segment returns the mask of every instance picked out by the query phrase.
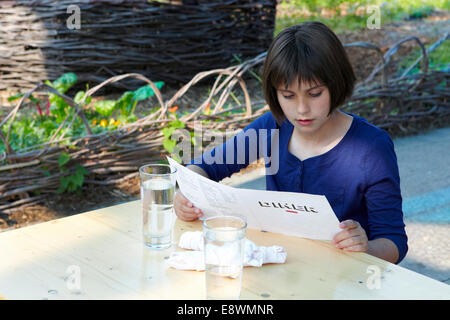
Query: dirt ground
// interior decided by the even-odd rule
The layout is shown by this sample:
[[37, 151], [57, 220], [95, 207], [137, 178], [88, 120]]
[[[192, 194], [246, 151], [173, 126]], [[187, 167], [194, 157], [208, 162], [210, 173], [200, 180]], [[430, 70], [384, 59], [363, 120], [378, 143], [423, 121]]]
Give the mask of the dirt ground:
[[[139, 184], [138, 177], [113, 187], [85, 186], [81, 195], [74, 194], [54, 195], [45, 200], [42, 204], [30, 206], [9, 214], [0, 213], [0, 230], [5, 231], [33, 224], [47, 221], [112, 205], [126, 201], [134, 200], [139, 198]], [[449, 14], [440, 12], [421, 20], [404, 21], [389, 25], [377, 30], [366, 29], [356, 32], [349, 32], [339, 35], [343, 43], [347, 43], [359, 41], [365, 41], [378, 44], [385, 51], [399, 40], [410, 35], [418, 36], [421, 40], [427, 44], [434, 42], [445, 30], [449, 30], [450, 20]], [[369, 75], [375, 65], [379, 60], [375, 52], [368, 50], [349, 48], [348, 53], [354, 67], [358, 80], [363, 79]], [[181, 107], [190, 109], [197, 106], [199, 101], [202, 102], [207, 95], [209, 86], [195, 86], [176, 103]], [[391, 65], [395, 66], [396, 62], [418, 46], [413, 42], [400, 49]], [[253, 102], [262, 99], [262, 91], [256, 80], [249, 89]], [[174, 87], [166, 87], [162, 92], [165, 99], [170, 97], [180, 88]], [[389, 71], [395, 72], [394, 66]], [[145, 105], [140, 107], [145, 108]]]

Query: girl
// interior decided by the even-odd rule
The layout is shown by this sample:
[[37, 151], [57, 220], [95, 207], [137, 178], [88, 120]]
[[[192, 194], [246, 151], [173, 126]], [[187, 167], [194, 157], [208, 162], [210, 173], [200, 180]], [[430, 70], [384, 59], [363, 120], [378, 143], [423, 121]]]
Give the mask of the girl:
[[[267, 190], [297, 192], [325, 195], [339, 220], [342, 230], [333, 239], [334, 246], [343, 250], [365, 252], [394, 263], [399, 263], [407, 253], [407, 238], [404, 227], [398, 165], [393, 143], [387, 132], [369, 123], [365, 119], [338, 109], [352, 94], [355, 81], [354, 73], [343, 46], [335, 34], [324, 24], [317, 22], [307, 22], [287, 28], [276, 36], [267, 52], [263, 75], [263, 89], [270, 111], [254, 121], [232, 139], [236, 140], [248, 130], [277, 129], [279, 134], [278, 153], [279, 165], [276, 173], [266, 174], [266, 184]], [[234, 163], [226, 162], [227, 142], [187, 164], [190, 169], [210, 179], [219, 181], [246, 166], [253, 161], [247, 150], [251, 147], [246, 143], [244, 164], [236, 160], [237, 156], [242, 157], [234, 146]], [[180, 192], [175, 197], [175, 212], [180, 219], [190, 221], [202, 216], [200, 209], [196, 208]], [[218, 163], [206, 164], [204, 158], [215, 158], [217, 152], [225, 160]], [[266, 173], [268, 165], [266, 160]]]

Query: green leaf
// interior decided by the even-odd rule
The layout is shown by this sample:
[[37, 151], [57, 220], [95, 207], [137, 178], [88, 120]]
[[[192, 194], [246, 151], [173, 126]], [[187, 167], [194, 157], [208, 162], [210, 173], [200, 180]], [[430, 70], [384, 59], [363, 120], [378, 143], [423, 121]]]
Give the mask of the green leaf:
[[[74, 101], [78, 104], [80, 104], [85, 95], [85, 92], [83, 91], [78, 91], [74, 98]], [[92, 98], [90, 95], [86, 100], [85, 103], [86, 105], [89, 104]]]
[[180, 164], [181, 164], [182, 160], [178, 155], [179, 154], [176, 154], [172, 155], [174, 160]]
[[[18, 93], [18, 94], [11, 96], [7, 99], [9, 103], [10, 102], [21, 98], [25, 95], [21, 93]], [[41, 101], [33, 96], [34, 95], [31, 95], [27, 98], [33, 102], [38, 103], [42, 102]]]
[[136, 115], [132, 114], [130, 115], [126, 118], [126, 122], [131, 123], [131, 122], [135, 122], [137, 119]]
[[70, 180], [70, 176], [60, 177], [60, 186], [57, 191], [57, 193], [62, 193], [66, 190], [67, 190]]
[[77, 165], [74, 173], [70, 175], [63, 177], [60, 178], [60, 186], [57, 191], [58, 193], [62, 193], [66, 191], [70, 192], [77, 191], [81, 191], [81, 187], [83, 184], [84, 180], [84, 176], [89, 174], [89, 173], [83, 166], [79, 165]]
[[77, 187], [75, 176], [71, 176], [69, 182], [67, 190], [70, 192], [72, 192], [76, 190], [78, 186]]
[[52, 114], [52, 115], [56, 116], [56, 122], [60, 123], [61, 122], [66, 118], [69, 113], [71, 109], [71, 107], [66, 103], [64, 99], [54, 94], [49, 94], [49, 100], [51, 104], [50, 110]]
[[163, 141], [163, 145], [164, 149], [170, 153], [172, 152], [175, 147], [177, 142], [176, 140], [166, 139]]
[[78, 173], [72, 176], [73, 177], [72, 181], [73, 181], [74, 186], [81, 187], [83, 183], [84, 179], [84, 178], [83, 174]]
[[76, 173], [79, 174], [84, 175], [88, 175], [89, 173], [87, 169], [80, 165], [77, 165], [76, 168]]
[[169, 124], [170, 127], [177, 128], [185, 128], [186, 124], [183, 122], [177, 119], [178, 120], [171, 121]]
[[190, 134], [190, 139], [191, 143], [194, 147], [197, 146], [197, 140], [196, 138], [195, 133], [196, 132], [192, 131], [188, 133]]
[[75, 84], [76, 84], [77, 80], [77, 76], [73, 73], [66, 73], [52, 83], [52, 87], [54, 87], [58, 92], [63, 93], [67, 92], [67, 90]]
[[163, 132], [164, 137], [169, 138], [170, 138], [172, 134], [176, 129], [177, 128], [171, 127], [166, 127], [162, 129], [162, 134]]
[[128, 92], [124, 92], [120, 98], [116, 103], [116, 108], [118, 108], [123, 116], [128, 116], [133, 107], [134, 97], [134, 93], [130, 91], [126, 91]]
[[12, 96], [11, 95], [8, 99], [8, 102], [12, 102], [13, 101], [21, 98], [25, 94], [19, 93], [17, 94], [16, 94]]
[[[153, 90], [150, 85], [146, 85], [146, 86], [141, 87], [134, 91], [134, 96], [135, 100], [139, 101], [147, 99], [155, 94]], [[159, 89], [161, 89], [164, 84], [164, 82], [160, 81], [158, 82], [154, 82], [155, 86]]]
[[65, 153], [61, 153], [58, 159], [58, 164], [60, 168], [64, 166], [70, 159], [70, 157], [67, 153], [63, 152]]
[[129, 112], [133, 117], [135, 109], [138, 102], [138, 100], [133, 100], [131, 108], [131, 112], [130, 110]]
[[390, 113], [390, 115], [397, 115], [399, 111], [398, 108], [393, 109]]
[[112, 100], [101, 100], [103, 101], [98, 101], [94, 103], [94, 107], [98, 113], [102, 115], [103, 116], [107, 117], [111, 116], [111, 115], [114, 110], [116, 106], [116, 101]]
[[34, 95], [30, 95], [28, 99], [35, 103], [40, 103], [41, 101], [33, 96]]

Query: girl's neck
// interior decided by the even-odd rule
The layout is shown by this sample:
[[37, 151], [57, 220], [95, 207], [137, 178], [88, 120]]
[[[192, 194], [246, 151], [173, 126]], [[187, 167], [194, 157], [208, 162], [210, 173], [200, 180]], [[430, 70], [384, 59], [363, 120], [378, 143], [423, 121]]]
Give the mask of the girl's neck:
[[343, 129], [347, 120], [348, 116], [343, 114], [339, 110], [335, 109], [329, 117], [327, 121], [316, 131], [312, 133], [299, 132], [294, 126], [294, 132], [292, 133], [296, 135], [298, 141], [304, 146], [308, 146], [312, 147], [323, 146], [330, 144], [338, 138], [343, 136]]

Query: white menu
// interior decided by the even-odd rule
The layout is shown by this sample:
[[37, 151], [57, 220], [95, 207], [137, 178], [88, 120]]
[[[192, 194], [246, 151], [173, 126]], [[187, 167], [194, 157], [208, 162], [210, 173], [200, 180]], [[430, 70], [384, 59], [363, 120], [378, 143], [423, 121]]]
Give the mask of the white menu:
[[236, 188], [221, 184], [206, 178], [179, 164], [171, 158], [167, 157], [171, 167], [176, 169], [176, 177], [181, 193], [197, 207], [202, 210], [205, 218], [220, 215], [237, 215], [245, 217], [248, 228], [318, 240], [331, 240], [338, 233], [342, 231], [339, 227], [339, 222], [328, 201], [324, 195], [316, 195], [304, 193], [268, 191]]

